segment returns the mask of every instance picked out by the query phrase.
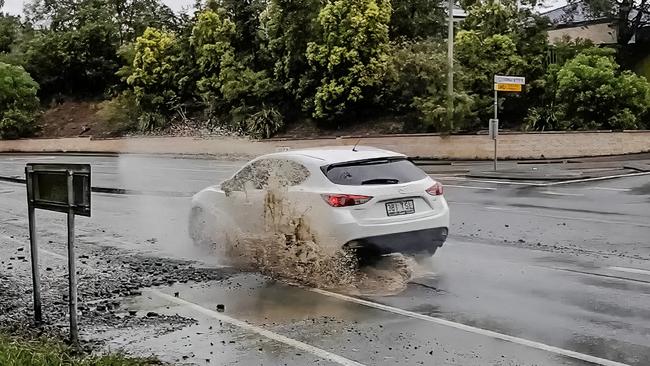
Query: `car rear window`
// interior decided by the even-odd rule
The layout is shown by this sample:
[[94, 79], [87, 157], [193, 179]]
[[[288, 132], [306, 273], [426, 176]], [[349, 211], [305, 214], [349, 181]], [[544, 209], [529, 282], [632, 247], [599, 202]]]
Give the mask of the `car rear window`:
[[349, 162], [331, 165], [323, 167], [322, 170], [330, 181], [336, 184], [343, 185], [366, 185], [397, 184], [406, 183], [420, 180], [425, 178], [426, 174], [419, 168], [410, 161], [404, 158], [395, 158], [387, 159], [377, 159]]

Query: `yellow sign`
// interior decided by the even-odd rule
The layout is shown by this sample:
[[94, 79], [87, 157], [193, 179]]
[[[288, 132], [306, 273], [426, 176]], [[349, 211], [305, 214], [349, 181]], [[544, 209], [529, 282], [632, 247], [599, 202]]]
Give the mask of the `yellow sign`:
[[521, 92], [522, 90], [522, 86], [521, 84], [503, 83], [495, 83], [495, 90], [498, 91], [517, 92]]

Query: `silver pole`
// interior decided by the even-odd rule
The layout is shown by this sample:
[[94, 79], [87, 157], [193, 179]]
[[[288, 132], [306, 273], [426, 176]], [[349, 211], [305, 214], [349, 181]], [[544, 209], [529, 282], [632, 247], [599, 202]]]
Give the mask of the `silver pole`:
[[453, 6], [454, 4], [454, 0], [449, 0], [448, 3], [448, 70], [447, 93], [448, 102], [447, 109], [447, 113], [449, 121], [450, 126], [450, 130], [453, 132], [454, 127], [453, 116], [454, 103], [453, 98], [454, 88], [453, 81], [454, 83], [453, 66], [454, 42]]
[[78, 331], [77, 308], [77, 281], [75, 257], [74, 244], [74, 221], [75, 217], [74, 204], [75, 200], [74, 196], [73, 173], [72, 171], [67, 171], [67, 177], [68, 199], [69, 209], [67, 218], [68, 230], [68, 264], [69, 274], [69, 303], [70, 325], [70, 342], [74, 345], [78, 345]]
[[[495, 118], [498, 122], [498, 90], [497, 92], [496, 87], [495, 85], [494, 96], [494, 120]], [[498, 138], [494, 138], [494, 171], [498, 170], [497, 169], [497, 142]], [[498, 123], [497, 121], [497, 126], [495, 126], [495, 132], [498, 137]]]
[[[29, 225], [30, 247], [32, 270], [33, 294], [34, 317], [36, 326], [42, 325], [42, 310], [40, 288], [40, 280], [39, 267], [38, 252], [35, 223], [35, 209], [30, 199], [31, 196], [28, 191], [28, 219]], [[31, 181], [32, 176], [26, 167], [26, 179]], [[33, 184], [27, 184], [28, 189]]]

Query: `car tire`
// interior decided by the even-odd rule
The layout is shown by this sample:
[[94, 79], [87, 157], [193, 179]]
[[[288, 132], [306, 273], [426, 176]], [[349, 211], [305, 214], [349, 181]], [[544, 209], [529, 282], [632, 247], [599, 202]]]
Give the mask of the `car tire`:
[[437, 246], [432, 249], [427, 250], [426, 252], [415, 254], [413, 257], [416, 261], [417, 262], [421, 264], [426, 262], [430, 260], [435, 254], [439, 246]]

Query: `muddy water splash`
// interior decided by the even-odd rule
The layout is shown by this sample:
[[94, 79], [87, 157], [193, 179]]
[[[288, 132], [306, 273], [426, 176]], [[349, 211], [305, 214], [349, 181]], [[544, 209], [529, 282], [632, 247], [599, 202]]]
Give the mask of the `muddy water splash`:
[[414, 266], [414, 261], [399, 255], [382, 258], [376, 265], [359, 268], [358, 261], [354, 254], [341, 248], [332, 250], [333, 244], [315, 234], [315, 220], [311, 220], [308, 212], [299, 212], [289, 196], [288, 187], [294, 182], [300, 182], [307, 179], [308, 172], [292, 163], [277, 160], [267, 164], [273, 165], [265, 168], [268, 173], [260, 177], [253, 177], [253, 183], [242, 185], [262, 187], [264, 192], [263, 212], [249, 213], [263, 215], [264, 227], [238, 233], [229, 237], [226, 251], [229, 257], [238, 265], [257, 271], [274, 278], [306, 286], [332, 290], [351, 294], [388, 295], [401, 292], [411, 278]]

